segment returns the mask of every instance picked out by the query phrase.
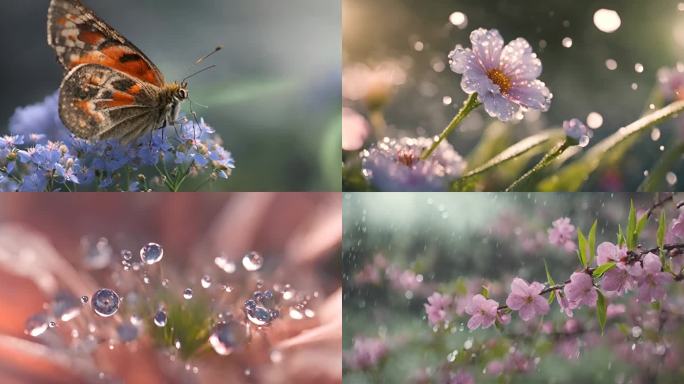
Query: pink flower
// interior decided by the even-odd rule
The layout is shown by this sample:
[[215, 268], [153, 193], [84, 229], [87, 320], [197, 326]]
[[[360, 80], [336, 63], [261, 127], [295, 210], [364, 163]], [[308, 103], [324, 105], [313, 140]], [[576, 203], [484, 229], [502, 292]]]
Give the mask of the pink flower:
[[365, 118], [351, 108], [342, 108], [342, 149], [346, 151], [355, 151], [361, 149], [365, 141], [368, 137], [370, 133], [370, 128], [369, 124]]
[[639, 280], [639, 300], [650, 301], [660, 300], [664, 298], [666, 293], [665, 288], [666, 284], [672, 281], [672, 277], [669, 273], [661, 271], [662, 265], [660, 259], [654, 253], [647, 253], [642, 260], [644, 273]]
[[672, 223], [667, 234], [668, 242], [673, 242], [679, 239], [679, 240], [684, 239], [684, 211], [681, 211], [677, 219], [673, 219]]
[[428, 304], [424, 304], [429, 323], [433, 326], [437, 326], [443, 323], [449, 322], [451, 318], [450, 309], [453, 301], [451, 297], [447, 295], [443, 295], [435, 291], [428, 299]]
[[473, 376], [473, 375], [466, 371], [462, 370], [455, 374], [451, 373], [448, 383], [451, 384], [475, 384], [475, 380]]
[[609, 304], [607, 307], [607, 315], [606, 313], [607, 318], [609, 318], [616, 317], [625, 313], [626, 311], [626, 306], [623, 304]]
[[601, 265], [610, 262], [625, 262], [627, 255], [627, 249], [624, 247], [619, 248], [618, 246], [612, 243], [608, 242], [603, 242], [597, 246], [596, 256], [597, 265]]
[[552, 228], [548, 229], [548, 235], [549, 243], [553, 245], [563, 247], [568, 252], [576, 251], [577, 247], [573, 239], [576, 237], [576, 231], [575, 226], [570, 223], [570, 218], [565, 217], [555, 220], [552, 224]]
[[618, 268], [613, 268], [604, 273], [601, 283], [601, 287], [606, 291], [612, 292], [616, 292], [619, 294], [623, 294], [628, 290], [632, 289], [633, 283], [633, 278], [626, 269]]
[[479, 293], [478, 295], [473, 296], [469, 304], [466, 308], [466, 313], [472, 316], [467, 324], [468, 328], [472, 330], [482, 327], [484, 329], [488, 328], [493, 325], [497, 318], [498, 304], [495, 300], [487, 299]]
[[657, 73], [658, 80], [662, 94], [668, 100], [680, 99], [684, 98], [684, 68], [678, 64], [676, 68], [668, 68], [664, 67], [659, 69]]
[[562, 313], [569, 317], [573, 317], [573, 311], [567, 298], [564, 293], [560, 291], [556, 291], [556, 296]]
[[567, 297], [570, 307], [574, 309], [580, 306], [580, 305], [595, 306], [598, 296], [594, 288], [592, 277], [583, 272], [574, 272], [570, 278], [570, 283], [566, 284], [564, 288], [564, 292]]
[[537, 316], [545, 315], [549, 309], [549, 305], [546, 299], [540, 294], [544, 287], [541, 283], [535, 282], [528, 284], [525, 280], [516, 277], [511, 284], [511, 292], [507, 298], [506, 303], [511, 309], [519, 311], [520, 316], [525, 322]]
[[680, 252], [675, 252], [677, 253], [671, 253], [670, 256], [670, 262], [673, 273], [678, 274], [681, 272], [684, 267], [684, 254]]
[[350, 354], [346, 356], [347, 364], [353, 369], [361, 370], [371, 368], [375, 366], [387, 355], [388, 349], [385, 343], [381, 339], [375, 338], [360, 338], [355, 338], [353, 345], [353, 349]]
[[502, 374], [505, 368], [505, 366], [503, 362], [496, 360], [489, 362], [486, 367], [486, 373], [493, 376], [498, 376]]

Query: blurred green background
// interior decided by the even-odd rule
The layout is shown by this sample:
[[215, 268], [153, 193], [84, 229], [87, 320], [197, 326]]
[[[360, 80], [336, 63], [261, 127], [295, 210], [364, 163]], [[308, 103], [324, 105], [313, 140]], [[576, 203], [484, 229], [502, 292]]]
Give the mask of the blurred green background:
[[[374, 65], [387, 61], [396, 62], [407, 70], [406, 82], [398, 87], [396, 95], [385, 110], [387, 123], [404, 135], [435, 135], [445, 127], [466, 98], [460, 87], [461, 77], [448, 69], [447, 56], [457, 43], [470, 47], [469, 33], [476, 28], [497, 28], [507, 43], [518, 36], [527, 39], [544, 64], [541, 78], [554, 94], [550, 110], [531, 122], [510, 126], [513, 137], [520, 138], [540, 129], [560, 126], [561, 121], [576, 117], [584, 121], [590, 112], [602, 114], [603, 124], [595, 133], [593, 144], [638, 118], [651, 102], [649, 97], [656, 82], [656, 71], [663, 66], [673, 67], [679, 61], [684, 61], [684, 11], [679, 0], [638, 1], [590, 0], [495, 0], [491, 1], [471, 0], [440, 1], [402, 0], [343, 0], [343, 61], [345, 69], [355, 63]], [[648, 134], [641, 136], [622, 161], [620, 166], [595, 174], [583, 188], [588, 191], [605, 190], [634, 190], [644, 178], [644, 171], [650, 169], [661, 154], [661, 145], [666, 149], [684, 138], [684, 123], [682, 119], [657, 126], [661, 133], [659, 140], [652, 140]], [[469, 154], [492, 119], [479, 109], [477, 114], [466, 122], [450, 137], [450, 141], [463, 156]], [[602, 7], [617, 11], [621, 19], [621, 26], [615, 33], [599, 32], [593, 21], [594, 12]], [[462, 29], [450, 23], [449, 16], [458, 10], [467, 16], [467, 25]], [[605, 64], [609, 58], [617, 61], [617, 69], [609, 70]], [[679, 182], [662, 188], [679, 190], [683, 178], [679, 176]], [[677, 175], [683, 175], [684, 168], [680, 162], [672, 171]], [[561, 44], [566, 37], [573, 41], [569, 49]], [[447, 68], [439, 73], [433, 69], [437, 63]], [[644, 67], [643, 72], [637, 73], [634, 66], [638, 63]], [[454, 101], [449, 105], [442, 103], [446, 95]]]
[[[550, 272], [556, 281], [567, 278], [578, 265], [577, 256], [549, 245], [546, 231], [557, 218], [567, 215], [585, 234], [597, 218], [597, 243], [615, 240], [618, 224], [625, 226], [631, 198], [638, 210], [650, 208], [656, 194], [561, 193], [345, 193], [343, 201], [343, 279], [344, 283], [343, 318], [343, 349], [351, 350], [354, 337], [384, 337], [394, 349], [379, 372], [385, 383], [434, 382], [414, 380], [422, 369], [433, 369], [445, 361], [449, 352], [459, 348], [464, 359], [464, 343], [469, 339], [478, 342], [498, 337], [507, 342], [496, 329], [454, 332], [443, 338], [434, 335], [425, 317], [425, 297], [438, 287], [445, 291], [471, 279], [485, 279], [494, 299], [502, 303], [511, 278], [517, 275], [527, 280], [546, 281], [543, 259], [547, 260]], [[512, 377], [512, 383], [616, 382], [621, 376], [627, 383], [640, 372], [603, 345], [582, 347], [579, 360], [567, 360], [554, 354], [544, 354], [537, 343], [540, 360], [539, 368]], [[423, 291], [408, 299], [402, 290], [383, 284], [379, 285], [359, 284], [354, 277], [380, 253], [390, 264], [423, 275]], [[479, 374], [485, 366], [466, 360], [459, 363], [476, 376], [476, 382], [510, 382]], [[345, 383], [374, 383], [372, 374], [345, 370]], [[592, 309], [583, 308], [575, 312], [575, 317], [590, 327], [597, 327]], [[656, 222], [652, 218], [641, 237], [645, 246], [655, 245]], [[561, 325], [565, 318], [554, 303], [546, 320], [556, 319]], [[659, 382], [679, 382], [671, 370], [659, 376]], [[535, 343], [514, 339], [519, 350], [526, 351]], [[679, 331], [679, 339], [669, 339], [674, 345], [681, 345], [683, 334]], [[672, 204], [668, 204], [668, 224], [673, 215]], [[469, 316], [455, 318], [454, 322], [465, 323]], [[609, 319], [608, 326], [615, 328], [614, 320]], [[514, 314], [513, 325], [521, 321]]]
[[[194, 0], [122, 0], [118, 1], [84, 0], [84, 3], [146, 53], [162, 71], [168, 81], [184, 78], [195, 59], [222, 43], [224, 50], [206, 61], [218, 67], [191, 79], [189, 90], [193, 100], [210, 108], [194, 108], [221, 136], [236, 160], [236, 168], [230, 180], [221, 184], [225, 189], [250, 191], [273, 190], [340, 190], [340, 29], [340, 0]], [[0, 63], [0, 122], [0, 133], [6, 132], [8, 120], [16, 107], [38, 102], [58, 88], [62, 77], [62, 70], [46, 40], [46, 24], [48, 0], [4, 1], [0, 3], [0, 33], [4, 58]]]

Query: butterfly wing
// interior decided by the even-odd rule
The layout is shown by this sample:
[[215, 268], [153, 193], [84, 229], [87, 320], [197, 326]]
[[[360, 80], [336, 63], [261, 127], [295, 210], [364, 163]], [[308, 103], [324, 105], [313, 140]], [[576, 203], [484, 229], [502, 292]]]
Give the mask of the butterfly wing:
[[68, 71], [81, 64], [98, 64], [113, 68], [139, 80], [160, 87], [164, 85], [164, 78], [159, 70], [141, 51], [93, 13], [77, 0], [51, 0], [48, 12], [48, 43], [56, 52], [59, 61]]
[[66, 126], [77, 136], [88, 139], [104, 139], [115, 138], [128, 142], [155, 128], [161, 118], [162, 109], [158, 107], [159, 88], [120, 71], [100, 64], [83, 64], [72, 69], [65, 77], [60, 88], [59, 107], [59, 115]]

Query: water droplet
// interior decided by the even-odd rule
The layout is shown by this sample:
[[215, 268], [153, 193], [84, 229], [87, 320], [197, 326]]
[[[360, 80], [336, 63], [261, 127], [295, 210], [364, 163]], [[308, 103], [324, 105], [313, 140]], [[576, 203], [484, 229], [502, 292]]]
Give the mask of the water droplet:
[[607, 33], [611, 33], [616, 31], [621, 25], [621, 20], [619, 15], [616, 11], [607, 9], [599, 9], [594, 13], [593, 17], [593, 21], [596, 27], [601, 31]]
[[180, 350], [182, 345], [180, 340], [176, 340], [174, 344], [174, 345], [177, 350]]
[[634, 67], [636, 73], [642, 73], [644, 70], [644, 66], [640, 63], [636, 63]]
[[288, 301], [294, 298], [295, 293], [294, 291], [289, 284], [286, 284], [282, 292], [282, 299]]
[[663, 145], [662, 144], [659, 148], [660, 151], [664, 151], [665, 150], [665, 146]]
[[283, 355], [281, 351], [279, 350], [272, 350], [270, 354], [270, 360], [275, 364], [277, 364], [281, 362], [283, 358]]
[[210, 276], [208, 275], [204, 275], [201, 280], [201, 286], [206, 289], [207, 288], [208, 288], [211, 286], [212, 280]]
[[53, 328], [57, 326], [56, 322], [54, 321], [50, 321], [48, 324], [49, 328]]
[[296, 307], [290, 307], [289, 314], [289, 315], [292, 319], [299, 320], [303, 319], [304, 318], [304, 314]]
[[214, 259], [215, 264], [221, 269], [225, 272], [231, 274], [235, 272], [236, 270], [236, 266], [233, 262], [228, 260], [225, 256], [219, 256]]
[[139, 331], [137, 327], [130, 323], [123, 323], [117, 326], [117, 333], [121, 342], [130, 342], [137, 339]]
[[48, 328], [47, 314], [43, 313], [39, 313], [32, 316], [26, 321], [25, 328], [25, 332], [29, 335], [35, 337], [39, 336], [45, 332]]
[[124, 260], [128, 261], [132, 259], [132, 252], [129, 250], [123, 249], [125, 250], [121, 250], [121, 255]]
[[251, 375], [251, 371], [248, 367], [247, 369], [245, 369], [244, 373], [246, 376], [250, 376]]
[[59, 292], [55, 297], [52, 304], [52, 312], [54, 316], [62, 321], [68, 321], [73, 319], [79, 315], [81, 308], [81, 304], [78, 299], [74, 296], [68, 293], [64, 292]]
[[144, 246], [140, 250], [140, 256], [143, 263], [150, 264], [154, 264], [160, 261], [163, 257], [164, 252], [162, 246], [156, 243], [151, 242]]
[[161, 282], [163, 287], [167, 287], [169, 282], [170, 281], [166, 278], [164, 278]]
[[630, 87], [631, 87], [632, 90], [637, 90], [638, 88], [638, 84], [636, 83], [632, 83]]
[[264, 259], [259, 253], [255, 252], [248, 252], [242, 259], [242, 263], [244, 268], [248, 271], [256, 271], [260, 269], [263, 265]]
[[88, 296], [81, 296], [81, 300], [80, 298], [81, 303], [85, 304], [87, 303], [89, 299]]
[[119, 297], [116, 292], [110, 289], [103, 288], [99, 290], [94, 293], [91, 299], [91, 303], [92, 307], [96, 314], [103, 317], [108, 317], [114, 315], [118, 311], [119, 303]]
[[274, 305], [273, 300], [273, 295], [271, 291], [259, 292], [261, 291], [257, 291], [253, 294], [252, 298], [246, 301], [243, 308], [248, 319], [254, 324], [260, 326], [267, 326], [279, 316], [279, 311], [273, 308]]
[[592, 112], [588, 114], [587, 119], [587, 126], [593, 129], [597, 129], [601, 127], [603, 123], [603, 119], [602, 115], [596, 112]]
[[191, 288], [186, 288], [183, 292], [183, 297], [187, 300], [192, 299], [193, 295], [193, 292]]
[[449, 96], [444, 96], [442, 100], [443, 104], [448, 106], [449, 105], [452, 103], [452, 98]]
[[471, 349], [473, 345], [473, 341], [475, 341], [471, 338], [468, 338], [464, 343], [464, 348], [465, 350], [469, 350]]
[[650, 135], [652, 140], [655, 141], [659, 140], [661, 136], [661, 132], [658, 127], [654, 128], [653, 128]]
[[165, 311], [160, 309], [155, 315], [153, 320], [154, 324], [158, 327], [164, 327], [167, 323], [167, 315]]
[[145, 284], [149, 284], [150, 283], [150, 279], [148, 275], [146, 274], [145, 273], [143, 277], [143, 281]]
[[605, 64], [608, 70], [612, 70], [610, 71], [617, 69], [618, 63], [613, 59], [607, 59], [605, 62]]
[[244, 343], [248, 336], [247, 329], [246, 327], [237, 322], [230, 321], [228, 322], [222, 322], [215, 325], [209, 337], [210, 344], [216, 353], [225, 356], [229, 355], [233, 352], [235, 348]]
[[452, 362], [454, 362], [456, 358], [459, 353], [459, 351], [458, 350], [454, 350], [448, 354], [447, 357], [447, 361]]
[[583, 148], [587, 146], [588, 145], [590, 141], [590, 137], [587, 135], [582, 135], [580, 138], [578, 146], [583, 147]]
[[467, 17], [464, 13], [457, 11], [452, 13], [449, 17], [449, 22], [460, 29], [463, 29], [467, 27], [468, 21]]
[[418, 52], [419, 52], [423, 51], [424, 47], [424, 43], [421, 41], [416, 41], [414, 44], [414, 49]]
[[102, 237], [94, 244], [90, 245], [86, 239], [83, 244], [87, 250], [85, 254], [84, 264], [85, 264], [87, 268], [94, 269], [101, 269], [109, 266], [112, 258], [113, 250], [110, 245], [107, 238]]
[[677, 176], [676, 174], [672, 172], [668, 172], [666, 175], [666, 180], [669, 185], [674, 186], [677, 182]]
[[573, 42], [572, 38], [568, 37], [566, 37], [562, 39], [562, 46], [566, 48], [568, 48], [572, 47], [573, 43]]

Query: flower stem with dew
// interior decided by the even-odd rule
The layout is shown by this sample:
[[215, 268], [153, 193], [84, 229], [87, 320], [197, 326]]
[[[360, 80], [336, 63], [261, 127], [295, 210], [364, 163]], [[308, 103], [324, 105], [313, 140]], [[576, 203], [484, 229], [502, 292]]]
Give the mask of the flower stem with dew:
[[506, 190], [506, 192], [514, 191], [533, 175], [546, 167], [554, 160], [560, 156], [563, 152], [574, 144], [567, 137], [565, 139], [556, 144], [535, 166], [519, 178], [512, 183]]
[[481, 104], [477, 99], [477, 93], [472, 93], [469, 97], [464, 103], [462, 108], [457, 113], [449, 124], [434, 142], [431, 147], [424, 151], [421, 156], [421, 160], [426, 160], [431, 155], [444, 139], [451, 134], [460, 123], [467, 115]]

